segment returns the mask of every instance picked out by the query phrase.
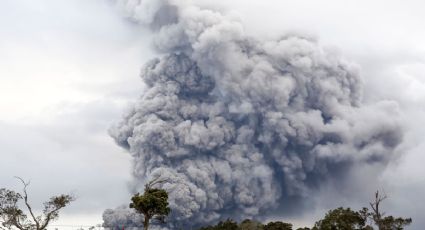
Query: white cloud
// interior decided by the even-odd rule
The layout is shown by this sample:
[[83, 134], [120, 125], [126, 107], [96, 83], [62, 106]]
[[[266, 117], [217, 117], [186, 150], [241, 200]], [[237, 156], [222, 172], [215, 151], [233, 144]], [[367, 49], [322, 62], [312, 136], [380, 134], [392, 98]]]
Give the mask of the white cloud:
[[102, 1], [56, 1], [50, 0], [36, 1], [20, 0], [2, 2], [0, 26], [0, 104], [0, 152], [1, 156], [0, 179], [2, 186], [20, 189], [20, 185], [12, 176], [18, 176], [32, 180], [30, 194], [35, 206], [39, 205], [51, 195], [67, 192], [74, 192], [78, 197], [77, 201], [65, 210], [65, 215], [59, 223], [69, 224], [84, 213], [87, 218], [79, 218], [85, 223], [95, 224], [100, 221], [102, 211], [106, 208], [120, 204], [128, 200], [127, 182], [131, 176], [129, 157], [124, 151], [117, 147], [107, 133], [109, 126], [121, 116], [121, 112], [136, 95], [141, 88], [138, 77], [140, 65], [151, 56], [143, 30], [122, 20], [110, 5]]

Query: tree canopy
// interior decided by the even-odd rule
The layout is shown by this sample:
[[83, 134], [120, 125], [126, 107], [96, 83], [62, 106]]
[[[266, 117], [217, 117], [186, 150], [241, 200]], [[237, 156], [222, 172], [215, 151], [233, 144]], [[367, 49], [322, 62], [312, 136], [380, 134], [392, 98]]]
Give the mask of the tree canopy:
[[149, 223], [152, 218], [156, 218], [162, 222], [164, 222], [165, 218], [171, 211], [169, 207], [168, 198], [168, 193], [163, 189], [153, 188], [154, 185], [163, 182], [157, 178], [150, 182], [145, 186], [145, 190], [143, 194], [138, 193], [134, 195], [131, 199], [130, 208], [134, 208], [136, 211], [144, 216], [144, 229], [147, 230], [149, 226]]
[[288, 223], [280, 222], [281, 221], [277, 221], [275, 222], [271, 222], [264, 226], [264, 230], [292, 230], [292, 224]]
[[370, 223], [376, 226], [378, 230], [401, 230], [412, 222], [412, 218], [406, 218], [389, 216], [385, 216], [385, 214], [381, 209], [381, 203], [388, 197], [385, 195], [381, 195], [377, 190], [373, 201], [369, 203], [371, 210], [365, 207], [358, 211], [354, 211], [349, 208], [344, 209], [342, 207], [329, 211], [322, 220], [318, 221], [313, 229], [324, 230], [370, 230], [374, 229], [372, 225], [366, 225]]
[[343, 208], [342, 207], [329, 211], [322, 220], [316, 222], [315, 228], [321, 230], [358, 230], [365, 229], [367, 219], [362, 215], [358, 212], [354, 211], [349, 208]]
[[[381, 202], [387, 198], [376, 192], [374, 201], [370, 202], [371, 211], [370, 209], [365, 207], [358, 211], [355, 211], [350, 208], [346, 208], [340, 207], [329, 211], [325, 214], [324, 218], [316, 222], [312, 229], [306, 227], [296, 229], [298, 230], [373, 230], [374, 226], [379, 230], [401, 230], [412, 222], [412, 218], [406, 218], [389, 216], [385, 216], [385, 213], [381, 211]], [[264, 224], [257, 221], [246, 219], [239, 224], [231, 219], [227, 219], [226, 221], [220, 221], [217, 225], [200, 228], [199, 230], [292, 230], [292, 224], [279, 221], [271, 222]]]
[[[48, 201], [44, 203], [42, 214], [38, 215], [35, 214], [32, 207], [29, 202], [27, 190], [29, 183], [18, 177], [18, 179], [22, 182], [24, 187], [22, 194], [5, 188], [0, 188], [0, 220], [1, 224], [0, 229], [7, 229], [16, 228], [22, 230], [45, 230], [50, 222], [57, 219], [59, 216], [59, 211], [76, 199], [73, 196], [65, 194], [51, 197]], [[19, 202], [22, 200], [26, 209], [27, 213], [20, 207]]]
[[253, 220], [246, 219], [239, 224], [233, 220], [232, 219], [228, 219], [225, 221], [220, 221], [217, 225], [204, 227], [199, 229], [200, 230], [292, 230], [292, 224], [279, 221], [273, 222], [269, 222], [269, 223], [265, 225], [260, 222]]

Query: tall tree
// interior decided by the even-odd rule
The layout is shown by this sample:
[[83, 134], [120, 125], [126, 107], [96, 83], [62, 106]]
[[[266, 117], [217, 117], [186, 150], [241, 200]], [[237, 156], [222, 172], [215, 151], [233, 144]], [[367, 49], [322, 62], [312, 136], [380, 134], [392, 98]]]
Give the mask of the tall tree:
[[[44, 207], [41, 215], [36, 215], [33, 210], [28, 198], [27, 188], [30, 183], [25, 181], [21, 178], [17, 177], [17, 179], [21, 181], [23, 185], [23, 194], [4, 188], [0, 188], [0, 220], [1, 224], [0, 229], [10, 229], [13, 227], [23, 230], [45, 230], [50, 222], [57, 219], [59, 216], [59, 211], [76, 199], [73, 196], [64, 194], [51, 197], [48, 201], [44, 203]], [[23, 201], [25, 207], [28, 213], [27, 215], [19, 206], [19, 201]]]
[[379, 194], [379, 191], [376, 191], [375, 196], [375, 200], [369, 203], [372, 210], [370, 213], [367, 208], [363, 208], [365, 215], [372, 219], [374, 223], [375, 223], [379, 230], [401, 230], [406, 226], [410, 224], [411, 224], [412, 220], [411, 218], [406, 218], [389, 216], [385, 216], [385, 214], [380, 208], [381, 202], [388, 198], [387, 197], [386, 195]]
[[171, 211], [169, 207], [168, 198], [168, 193], [163, 189], [153, 188], [153, 186], [160, 183], [165, 182], [165, 180], [160, 180], [160, 176], [145, 185], [145, 190], [143, 194], [136, 193], [131, 199], [130, 208], [134, 208], [136, 211], [144, 216], [144, 229], [147, 230], [149, 226], [151, 218], [156, 218], [162, 222], [163, 222], [165, 218]]

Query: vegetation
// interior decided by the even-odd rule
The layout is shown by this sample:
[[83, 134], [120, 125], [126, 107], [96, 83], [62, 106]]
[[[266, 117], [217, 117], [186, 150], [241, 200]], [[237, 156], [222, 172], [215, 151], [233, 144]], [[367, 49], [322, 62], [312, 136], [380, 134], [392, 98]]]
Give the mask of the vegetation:
[[[29, 203], [27, 189], [30, 183], [18, 178], [23, 183], [23, 194], [4, 188], [0, 188], [0, 230], [12, 229], [27, 230], [46, 230], [49, 223], [59, 217], [59, 211], [75, 200], [73, 196], [65, 194], [51, 197], [50, 200], [44, 203], [44, 207], [41, 215], [35, 215], [33, 209]], [[402, 230], [412, 222], [412, 218], [407, 218], [388, 216], [381, 210], [381, 204], [387, 197], [381, 195], [377, 190], [373, 201], [369, 203], [371, 209], [365, 207], [358, 211], [341, 207], [331, 210], [325, 214], [324, 218], [316, 222], [312, 228], [304, 227], [295, 230], [371, 230], [375, 229], [380, 230]], [[163, 223], [170, 212], [168, 200], [168, 193], [163, 189], [153, 187], [166, 181], [158, 177], [145, 185], [145, 190], [143, 194], [136, 193], [131, 199], [130, 208], [135, 209], [137, 213], [142, 214], [144, 218], [143, 226], [144, 230], [148, 230], [150, 222], [154, 218]], [[293, 230], [293, 224], [279, 221], [274, 221], [264, 224], [254, 220], [247, 219], [238, 223], [230, 218], [215, 225], [200, 228], [199, 230]], [[27, 213], [19, 206], [20, 201], [26, 209]]]
[[276, 222], [271, 222], [264, 226], [264, 230], [292, 230], [292, 224], [282, 222], [278, 221]]
[[225, 220], [227, 221], [220, 221], [217, 225], [213, 226], [209, 226], [198, 229], [200, 230], [235, 230], [239, 229], [239, 225], [234, 221], [230, 219]]
[[[412, 218], [404, 218], [400, 217], [386, 216], [380, 209], [381, 202], [387, 198], [386, 196], [382, 196], [376, 191], [374, 201], [370, 202], [371, 212], [368, 208], [364, 208], [358, 211], [355, 211], [349, 208], [340, 207], [329, 211], [324, 218], [316, 222], [312, 229], [306, 227], [296, 229], [299, 230], [371, 230], [375, 229], [380, 230], [401, 230], [412, 222]], [[292, 224], [279, 221], [263, 224], [259, 222], [251, 220], [243, 220], [240, 224], [230, 219], [223, 222], [219, 222], [217, 225], [200, 228], [199, 230], [292, 230], [293, 228]]]
[[388, 197], [385, 195], [383, 196], [379, 194], [379, 190], [375, 194], [375, 199], [374, 201], [369, 203], [372, 210], [370, 213], [367, 208], [363, 208], [362, 213], [365, 217], [366, 218], [371, 219], [376, 226], [377, 226], [379, 230], [401, 230], [406, 226], [410, 224], [411, 224], [412, 220], [411, 218], [407, 218], [388, 216], [383, 216], [386, 214], [380, 210], [380, 203]]
[[227, 220], [223, 222], [223, 221], [219, 222], [217, 225], [204, 227], [199, 229], [200, 230], [292, 230], [292, 224], [282, 222], [278, 221], [274, 222], [269, 222], [269, 223], [265, 225], [260, 222], [253, 220], [246, 219], [239, 224], [231, 219], [227, 219]]
[[360, 229], [358, 230], [369, 229], [365, 226], [367, 220], [364, 215], [358, 212], [354, 211], [349, 208], [345, 209], [341, 207], [336, 209], [335, 209], [328, 212], [323, 219], [316, 222], [314, 229], [325, 230], [334, 230], [340, 229], [351, 230]]
[[[27, 188], [30, 183], [25, 181], [21, 178], [17, 177], [23, 184], [23, 194], [4, 188], [0, 188], [0, 222], [1, 224], [0, 229], [9, 229], [16, 228], [22, 230], [45, 230], [51, 221], [56, 220], [59, 216], [59, 211], [75, 200], [73, 196], [64, 194], [51, 197], [48, 201], [44, 203], [44, 207], [41, 215], [35, 215], [35, 214], [28, 200]], [[25, 214], [24, 210], [19, 207], [19, 201], [23, 201], [25, 207], [29, 215]]]
[[130, 203], [130, 208], [134, 208], [136, 211], [144, 216], [144, 221], [143, 225], [145, 230], [147, 230], [151, 219], [155, 218], [164, 223], [165, 218], [171, 211], [169, 207], [168, 198], [168, 194], [164, 189], [153, 188], [154, 185], [164, 182], [163, 180], [159, 180], [159, 177], [145, 185], [145, 190], [143, 194], [136, 193], [131, 199], [132, 203]]
[[239, 224], [239, 229], [248, 230], [262, 229], [263, 224], [260, 222], [247, 219], [243, 221], [242, 221], [240, 225]]

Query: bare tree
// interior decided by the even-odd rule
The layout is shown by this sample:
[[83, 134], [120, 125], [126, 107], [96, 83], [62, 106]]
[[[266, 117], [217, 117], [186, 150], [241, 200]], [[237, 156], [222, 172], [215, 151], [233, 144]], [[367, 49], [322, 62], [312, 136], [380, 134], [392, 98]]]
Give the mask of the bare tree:
[[[30, 182], [25, 182], [21, 177], [16, 177], [23, 185], [23, 193], [21, 194], [5, 188], [0, 188], [0, 220], [1, 224], [0, 229], [10, 229], [13, 227], [23, 230], [45, 230], [50, 222], [57, 219], [59, 216], [59, 211], [76, 199], [73, 196], [65, 194], [51, 197], [44, 205], [41, 215], [36, 215], [34, 212], [32, 207], [29, 202], [28, 197], [27, 188], [30, 184]], [[20, 208], [18, 204], [22, 199], [29, 214], [27, 214]]]
[[371, 207], [372, 211], [373, 212], [367, 213], [367, 209], [364, 208], [365, 212], [364, 213], [368, 214], [371, 218], [379, 230], [401, 230], [412, 222], [412, 218], [406, 218], [398, 217], [396, 218], [392, 216], [385, 216], [386, 213], [381, 211], [380, 208], [381, 202], [388, 198], [386, 194], [383, 195], [379, 194], [379, 191], [376, 191], [375, 196], [375, 200], [369, 203]]
[[372, 217], [375, 223], [378, 227], [378, 229], [382, 230], [383, 229], [383, 225], [382, 216], [386, 215], [385, 214], [385, 213], [380, 211], [379, 207], [382, 201], [386, 199], [388, 197], [384, 194], [385, 195], [380, 195], [378, 190], [375, 193], [375, 200], [369, 203], [372, 209]]

